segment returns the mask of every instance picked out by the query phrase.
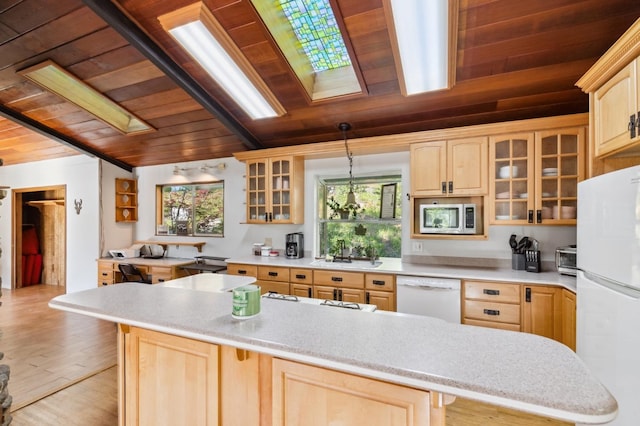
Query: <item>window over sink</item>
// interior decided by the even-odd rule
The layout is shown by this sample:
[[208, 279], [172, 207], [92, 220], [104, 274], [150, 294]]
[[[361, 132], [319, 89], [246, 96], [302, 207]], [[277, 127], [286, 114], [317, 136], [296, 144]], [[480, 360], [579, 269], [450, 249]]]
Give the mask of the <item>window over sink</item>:
[[174, 235], [224, 237], [224, 181], [209, 182], [186, 184], [176, 184], [160, 185], [156, 187], [157, 206], [156, 211], [157, 235]]
[[330, 256], [345, 255], [340, 251], [344, 248], [352, 258], [370, 258], [372, 253], [380, 257], [401, 257], [402, 235], [401, 229], [402, 209], [401, 195], [402, 190], [400, 173], [353, 178], [353, 187], [357, 205], [345, 205], [349, 191], [349, 178], [319, 178], [317, 183], [318, 205], [317, 224], [318, 242], [317, 253]]

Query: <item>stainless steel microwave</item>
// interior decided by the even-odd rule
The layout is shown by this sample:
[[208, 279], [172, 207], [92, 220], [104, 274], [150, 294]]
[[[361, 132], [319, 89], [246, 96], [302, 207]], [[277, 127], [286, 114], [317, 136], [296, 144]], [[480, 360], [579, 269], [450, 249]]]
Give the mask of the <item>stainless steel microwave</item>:
[[425, 234], [476, 234], [476, 214], [477, 210], [475, 204], [424, 204], [420, 206], [420, 233]]

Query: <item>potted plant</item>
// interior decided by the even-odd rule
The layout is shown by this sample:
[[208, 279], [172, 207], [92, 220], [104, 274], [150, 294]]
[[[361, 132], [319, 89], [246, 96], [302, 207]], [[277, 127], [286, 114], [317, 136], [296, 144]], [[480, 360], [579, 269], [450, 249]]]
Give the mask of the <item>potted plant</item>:
[[348, 219], [350, 218], [355, 219], [357, 214], [360, 209], [360, 205], [356, 203], [345, 204], [344, 206], [339, 203], [332, 196], [326, 203], [330, 209], [329, 218], [334, 219], [338, 218], [341, 219]]

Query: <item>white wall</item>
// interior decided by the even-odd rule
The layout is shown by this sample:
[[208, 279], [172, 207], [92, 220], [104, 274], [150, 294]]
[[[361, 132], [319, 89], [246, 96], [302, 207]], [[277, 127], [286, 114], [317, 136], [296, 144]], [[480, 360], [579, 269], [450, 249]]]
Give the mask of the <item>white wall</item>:
[[[96, 259], [99, 253], [98, 248], [100, 223], [99, 200], [99, 160], [82, 155], [67, 158], [0, 167], [0, 182], [14, 190], [66, 184], [66, 245], [67, 249], [66, 278], [67, 293], [95, 287], [97, 274]], [[12, 260], [11, 252], [12, 218], [12, 206], [10, 193], [2, 202], [0, 209], [0, 243], [4, 249], [0, 264], [3, 288], [11, 288]], [[81, 214], [76, 214], [74, 200], [83, 200]]]
[[[348, 160], [344, 157], [305, 161], [305, 219], [303, 225], [250, 225], [242, 223], [246, 220], [245, 201], [245, 165], [233, 158], [137, 168], [136, 173], [139, 179], [139, 221], [136, 227], [136, 239], [160, 238], [155, 236], [155, 185], [175, 182], [178, 177], [173, 174], [173, 166], [197, 168], [205, 163], [212, 164], [225, 161], [227, 169], [215, 175], [225, 181], [225, 234], [223, 238], [162, 237], [163, 240], [206, 240], [202, 254], [229, 257], [249, 255], [253, 242], [264, 242], [265, 238], [271, 238], [274, 248], [283, 250], [285, 243], [285, 233], [304, 231], [306, 252], [312, 251], [315, 246], [315, 218], [317, 193], [316, 186], [317, 177], [348, 176]], [[513, 232], [520, 238], [525, 235], [540, 240], [543, 260], [553, 261], [555, 247], [576, 243], [575, 227], [541, 226], [493, 226], [489, 228], [489, 239], [480, 241], [461, 240], [410, 239], [409, 202], [403, 195], [403, 255], [511, 259], [509, 237]], [[353, 160], [353, 173], [355, 177], [381, 173], [402, 173], [403, 194], [409, 192], [409, 152], [362, 156], [355, 156]], [[194, 248], [172, 246], [169, 253], [172, 257], [192, 257], [198, 254]], [[196, 173], [188, 177], [189, 181], [208, 180], [212, 177]], [[413, 241], [422, 241], [423, 252], [411, 251]]]

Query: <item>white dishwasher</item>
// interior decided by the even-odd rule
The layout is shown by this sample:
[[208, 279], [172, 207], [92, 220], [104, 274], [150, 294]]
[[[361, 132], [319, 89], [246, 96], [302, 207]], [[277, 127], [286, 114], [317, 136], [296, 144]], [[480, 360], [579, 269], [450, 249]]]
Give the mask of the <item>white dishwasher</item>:
[[461, 312], [460, 308], [461, 304], [461, 280], [456, 279], [412, 276], [397, 275], [396, 283], [397, 287], [397, 312], [422, 315], [439, 318], [454, 323], [461, 323]]

